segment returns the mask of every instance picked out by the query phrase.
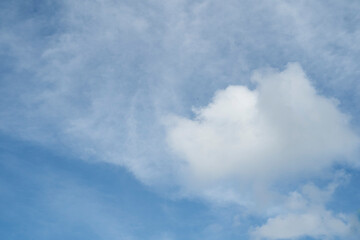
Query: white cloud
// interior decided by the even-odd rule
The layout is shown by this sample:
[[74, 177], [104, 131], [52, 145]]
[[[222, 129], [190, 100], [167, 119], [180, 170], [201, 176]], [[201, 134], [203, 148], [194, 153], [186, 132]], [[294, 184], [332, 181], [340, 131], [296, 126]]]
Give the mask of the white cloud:
[[279, 181], [301, 179], [318, 174], [331, 167], [335, 162], [342, 163], [356, 163], [353, 155], [357, 150], [359, 139], [351, 130], [348, 117], [338, 110], [336, 101], [317, 94], [311, 84], [298, 64], [289, 64], [287, 68], [282, 72], [271, 70], [255, 73], [252, 80], [256, 85], [256, 89], [252, 90], [244, 86], [232, 86], [217, 92], [213, 100], [208, 106], [194, 110], [196, 116], [192, 119], [176, 116], [171, 117], [168, 121], [168, 143], [176, 155], [184, 161], [184, 173], [189, 180], [189, 188], [212, 189], [220, 182], [236, 182], [234, 189], [248, 188], [251, 183], [251, 188], [259, 184], [260, 186]]
[[326, 190], [322, 190], [312, 184], [308, 184], [302, 187], [301, 192], [293, 192], [289, 194], [283, 206], [283, 212], [275, 216], [269, 218], [265, 224], [254, 229], [251, 234], [254, 239], [298, 239], [302, 237], [313, 237], [317, 239], [331, 239], [335, 237], [341, 237], [342, 239], [350, 237], [351, 232], [354, 224], [350, 216], [342, 214], [335, 214], [325, 208], [325, 204], [329, 201], [334, 191], [338, 184], [333, 183], [328, 186]]
[[167, 119], [167, 134], [168, 143], [173, 152], [183, 163], [181, 171], [184, 194], [195, 195], [217, 204], [232, 203], [244, 206], [251, 212], [270, 217], [264, 225], [255, 229], [252, 233], [253, 237], [259, 239], [293, 239], [305, 236], [326, 238], [349, 235], [351, 227], [349, 216], [334, 213], [326, 209], [325, 205], [339, 183], [330, 184], [327, 189], [322, 190], [311, 184], [304, 185], [300, 193], [294, 192], [284, 199], [283, 192], [277, 189], [289, 189], [288, 185], [299, 186], [299, 182], [320, 177], [329, 172], [335, 163], [356, 166], [358, 162], [356, 157], [359, 145], [359, 138], [353, 132], [349, 123], [350, 118], [339, 110], [337, 101], [318, 94], [301, 68], [299, 64], [291, 63], [285, 70], [280, 72], [273, 69], [255, 72], [251, 81], [257, 86], [253, 89], [243, 86], [230, 86], [224, 90], [218, 91], [209, 105], [193, 110], [196, 116], [191, 119], [174, 115]]
[[[63, 145], [78, 154], [117, 164], [125, 165], [132, 170], [139, 179], [151, 179], [155, 174], [152, 168], [168, 168], [166, 160], [158, 163], [160, 158], [167, 158], [165, 151], [154, 149], [153, 145], [164, 148], [163, 135], [158, 116], [170, 110], [176, 113], [185, 113], [196, 97], [202, 104], [214, 90], [235, 82], [248, 82], [247, 75], [252, 69], [272, 63], [279, 66], [290, 59], [302, 60], [303, 50], [308, 56], [303, 63], [314, 62], [318, 65], [335, 67], [346, 62], [341, 54], [332, 55], [335, 65], [323, 64], [323, 46], [328, 44], [330, 37], [323, 38], [313, 26], [319, 26], [317, 16], [320, 10], [324, 18], [332, 22], [339, 19], [323, 14], [330, 12], [332, 5], [291, 3], [280, 2], [275, 4], [255, 1], [229, 1], [228, 5], [217, 1], [177, 1], [173, 2], [153, 1], [145, 3], [107, 1], [65, 1], [59, 14], [55, 19], [60, 30], [46, 38], [36, 35], [37, 28], [48, 27], [44, 22], [35, 21], [29, 26], [19, 23], [16, 29], [9, 23], [9, 27], [3, 30], [1, 41], [9, 45], [10, 52], [17, 61], [16, 66], [26, 70], [30, 79], [11, 79], [16, 86], [4, 84], [2, 93], [1, 130], [46, 144]], [[342, 28], [326, 29], [327, 34], [334, 36], [346, 36], [347, 41], [332, 40], [338, 44], [357, 42], [357, 32], [343, 34]], [[268, 128], [266, 123], [257, 122], [254, 127]], [[256, 139], [265, 142], [257, 144], [264, 146], [266, 141], [273, 141], [265, 137]], [[229, 87], [225, 92], [236, 91], [240, 87]], [[303, 39], [311, 39], [302, 47]], [[355, 50], [351, 46], [343, 45], [348, 50]], [[257, 93], [249, 90], [249, 97]], [[22, 30], [21, 36], [13, 29]], [[289, 36], [297, 41], [288, 41]], [[230, 168], [229, 163], [221, 168]], [[274, 131], [263, 128], [263, 132]], [[18, 90], [18, 85], [26, 86]], [[20, 99], [18, 91], [22, 92]], [[315, 11], [308, 11], [314, 7]], [[252, 135], [251, 130], [246, 133]]]
[[299, 214], [289, 214], [277, 216], [268, 220], [266, 224], [257, 229], [254, 233], [255, 239], [295, 239], [306, 236], [310, 236], [319, 239], [323, 239], [336, 236], [345, 236], [349, 234], [351, 228], [347, 220], [342, 218], [341, 216], [335, 216], [330, 211], [322, 210], [324, 211], [315, 212], [313, 211]]
[[[139, 179], [148, 184], [178, 183], [186, 195], [196, 195], [217, 203], [235, 203], [247, 206], [268, 205], [280, 196], [267, 185], [285, 183], [320, 175], [335, 163], [357, 164], [353, 156], [358, 144], [358, 138], [350, 129], [348, 117], [338, 110], [337, 101], [318, 95], [298, 65], [292, 64], [283, 72], [271, 70], [257, 73], [252, 79], [256, 89], [234, 85], [219, 91], [209, 105], [195, 110], [195, 119], [185, 117], [190, 105], [204, 103], [213, 91], [230, 84], [249, 83], [247, 76], [253, 69], [265, 66], [281, 66], [290, 59], [298, 61], [316, 78], [316, 83], [333, 93], [341, 96], [341, 89], [351, 89], [346, 96], [355, 99], [358, 86], [358, 41], [360, 34], [356, 28], [358, 3], [296, 2], [230, 1], [226, 4], [220, 1], [154, 1], [146, 2], [105, 0], [101, 1], [65, 2], [56, 20], [59, 30], [45, 39], [37, 29], [48, 28], [45, 23], [34, 21], [30, 25], [8, 22], [0, 40], [16, 60], [15, 69], [25, 69], [25, 74], [11, 74], [11, 85], [4, 82], [1, 93], [1, 130], [57, 148], [64, 146], [86, 159], [91, 158], [125, 166]], [[169, 146], [177, 157], [173, 162], [167, 152], [164, 129], [158, 118], [170, 110], [178, 115], [167, 119], [167, 137]], [[356, 113], [358, 108], [355, 104], [346, 109]]]

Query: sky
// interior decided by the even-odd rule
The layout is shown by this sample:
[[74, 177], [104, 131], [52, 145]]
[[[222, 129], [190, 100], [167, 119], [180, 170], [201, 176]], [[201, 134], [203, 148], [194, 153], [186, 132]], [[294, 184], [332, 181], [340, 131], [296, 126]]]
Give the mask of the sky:
[[37, 239], [180, 240], [281, 240], [357, 240], [360, 236], [360, 67], [360, 2], [355, 0], [341, 1], [330, 0], [326, 1], [206, 0], [85, 0], [81, 1], [27, 0], [2, 0], [0, 4], [0, 239]]

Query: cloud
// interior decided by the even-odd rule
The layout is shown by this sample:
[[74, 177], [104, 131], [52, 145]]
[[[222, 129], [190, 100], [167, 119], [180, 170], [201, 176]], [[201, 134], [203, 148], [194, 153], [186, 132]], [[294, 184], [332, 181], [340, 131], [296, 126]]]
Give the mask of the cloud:
[[252, 90], [245, 86], [230, 86], [223, 90], [217, 91], [212, 101], [207, 106], [193, 109], [194, 117], [188, 118], [172, 115], [166, 119], [168, 144], [173, 152], [182, 163], [181, 174], [181, 184], [185, 195], [196, 196], [218, 204], [234, 204], [242, 206], [253, 214], [259, 214], [268, 218], [265, 224], [251, 231], [251, 236], [255, 239], [295, 239], [306, 236], [325, 239], [337, 236], [348, 237], [352, 234], [353, 220], [350, 215], [338, 214], [326, 209], [326, 204], [341, 181], [335, 180], [325, 189], [321, 189], [312, 184], [303, 185], [300, 192], [285, 193], [295, 186], [301, 186], [301, 182], [321, 178], [326, 173], [333, 172], [332, 167], [336, 164], [354, 167], [359, 165], [357, 158], [359, 143], [359, 138], [351, 129], [349, 116], [341, 112], [338, 107], [339, 103], [336, 99], [328, 98], [317, 93], [299, 64], [291, 63], [282, 71], [270, 69], [255, 72], [251, 80], [255, 86]]
[[311, 208], [311, 211], [303, 213], [295, 214], [291, 213], [274, 217], [267, 220], [266, 224], [256, 229], [253, 233], [254, 239], [296, 239], [307, 236], [313, 237], [319, 239], [325, 239], [336, 236], [340, 237], [344, 237], [349, 235], [351, 227], [348, 219], [344, 216], [336, 216], [330, 211], [325, 210], [317, 211]]
[[[228, 5], [217, 1], [180, 1], [170, 2], [152, 1], [145, 3], [107, 1], [86, 1], [79, 3], [65, 1], [59, 6], [48, 5], [52, 10], [42, 17], [31, 18], [26, 23], [18, 15], [18, 2], [8, 10], [12, 15], [3, 15], [7, 27], [2, 29], [1, 43], [8, 49], [7, 54], [11, 57], [13, 70], [3, 85], [1, 95], [1, 130], [28, 139], [57, 147], [62, 146], [85, 159], [92, 158], [126, 166], [141, 180], [148, 183], [170, 169], [164, 138], [165, 134], [160, 119], [169, 112], [184, 116], [188, 115], [191, 105], [205, 105], [214, 91], [224, 88], [230, 84], [249, 83], [248, 75], [252, 70], [269, 65], [282, 65], [294, 58], [309, 70], [336, 73], [330, 69], [342, 68], [354, 55], [331, 54], [331, 64], [323, 64], [331, 37], [321, 38], [322, 31], [313, 27], [322, 24], [316, 16], [319, 12], [329, 22], [338, 21], [324, 12], [336, 12], [333, 4], [316, 4], [306, 5], [299, 3], [269, 3], [249, 1], [229, 1]], [[348, 51], [356, 53], [353, 45], [348, 43], [356, 42], [357, 32], [346, 31], [332, 23], [333, 28], [326, 24], [326, 32], [333, 36], [343, 36], [347, 41], [332, 40]], [[42, 34], [48, 29], [52, 30], [45, 38]], [[309, 67], [309, 63], [314, 63], [318, 68]], [[349, 86], [347, 81], [341, 81], [342, 85]], [[304, 39], [311, 39], [303, 45]], [[359, 61], [350, 61], [352, 65]], [[309, 11], [313, 6], [316, 11]], [[317, 81], [323, 81], [321, 77]]]
[[168, 143], [175, 154], [184, 162], [183, 169], [190, 188], [211, 190], [219, 187], [218, 182], [224, 183], [223, 186], [237, 182], [231, 190], [252, 188], [258, 184], [262, 186], [272, 184], [277, 182], [297, 180], [321, 174], [335, 163], [357, 165], [355, 156], [359, 142], [358, 137], [353, 133], [349, 124], [349, 117], [339, 111], [336, 100], [327, 98], [318, 94], [298, 64], [289, 64], [283, 72], [272, 70], [254, 73], [252, 81], [257, 87], [252, 90], [244, 86], [230, 86], [223, 90], [217, 92], [209, 105], [194, 110], [195, 117], [191, 119], [178, 116], [173, 116], [168, 119], [167, 133]]
[[300, 192], [295, 191], [290, 193], [284, 203], [282, 213], [269, 218], [264, 225], [257, 227], [251, 231], [251, 234], [254, 239], [298, 239], [304, 237], [312, 237], [318, 239], [332, 239], [335, 237], [340, 237], [343, 239], [350, 239], [353, 228], [358, 223], [354, 222], [352, 216], [343, 214], [335, 214], [331, 211], [325, 208], [325, 204], [331, 199], [332, 195], [339, 183], [332, 182], [324, 191], [320, 189], [313, 184], [307, 184], [303, 186]]
[[[4, 58], [8, 68], [4, 73], [0, 97], [0, 131], [71, 153], [82, 159], [93, 159], [124, 166], [145, 184], [155, 186], [166, 184], [178, 186], [184, 196], [197, 196], [216, 203], [234, 203], [255, 209], [260, 205], [272, 206], [281, 194], [273, 188], [321, 176], [337, 163], [353, 166], [358, 164], [355, 158], [359, 139], [350, 127], [349, 116], [341, 112], [336, 100], [325, 96], [337, 96], [342, 102], [341, 108], [352, 114], [358, 122], [358, 98], [359, 57], [358, 3], [339, 3], [335, 1], [301, 2], [228, 1], [226, 5], [219, 1], [156, 1], [142, 2], [134, 1], [66, 1], [56, 6], [50, 1], [46, 5], [49, 12], [23, 17], [18, 9], [28, 9], [17, 2], [3, 9], [0, 43], [5, 51]], [[282, 68], [288, 61], [296, 61], [300, 64], [291, 64], [282, 72], [275, 70], [257, 71], [250, 82], [249, 75], [256, 69], [272, 66]], [[208, 106], [209, 99], [216, 90], [215, 97]], [[312, 83], [305, 74], [302, 67], [312, 78]]]

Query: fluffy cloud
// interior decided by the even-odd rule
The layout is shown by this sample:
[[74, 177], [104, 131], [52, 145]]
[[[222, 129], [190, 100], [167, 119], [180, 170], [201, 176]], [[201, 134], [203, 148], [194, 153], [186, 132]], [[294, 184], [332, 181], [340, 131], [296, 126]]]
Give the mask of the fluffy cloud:
[[228, 197], [236, 195], [239, 189], [249, 189], [254, 187], [265, 188], [281, 181], [292, 181], [306, 178], [320, 174], [331, 167], [334, 163], [349, 164], [357, 164], [354, 155], [358, 149], [359, 139], [352, 131], [349, 125], [349, 117], [339, 111], [336, 100], [319, 95], [313, 87], [298, 64], [289, 64], [285, 70], [280, 72], [271, 69], [255, 73], [251, 80], [257, 87], [252, 90], [244, 86], [230, 86], [224, 90], [218, 91], [213, 100], [208, 106], [193, 110], [196, 116], [192, 119], [176, 116], [168, 118], [168, 143], [172, 150], [183, 162], [183, 173], [191, 191], [195, 189], [203, 191], [208, 195], [217, 195], [222, 188]]
[[350, 217], [327, 210], [325, 206], [339, 183], [330, 184], [324, 191], [311, 184], [305, 185], [300, 192], [291, 192], [287, 198], [279, 189], [291, 189], [287, 186], [299, 186], [300, 182], [320, 177], [326, 172], [330, 172], [334, 163], [355, 166], [359, 164], [356, 158], [360, 139], [352, 130], [347, 116], [338, 109], [338, 101], [318, 94], [298, 63], [291, 63], [281, 72], [271, 69], [254, 72], [252, 79], [254, 90], [244, 86], [230, 86], [216, 93], [211, 103], [203, 108], [192, 109], [195, 116], [191, 119], [173, 115], [167, 119], [167, 140], [172, 151], [182, 162], [182, 184], [185, 194], [196, 195], [216, 203], [233, 203], [241, 205], [252, 212], [261, 212], [269, 217], [266, 223], [250, 232], [254, 239], [293, 239], [308, 236], [324, 239], [336, 236], [349, 236], [352, 225]]
[[285, 201], [283, 213], [277, 215], [268, 219], [264, 225], [256, 228], [251, 232], [254, 239], [297, 239], [308, 236], [318, 239], [329, 239], [336, 236], [343, 239], [349, 237], [354, 225], [353, 219], [349, 216], [342, 214], [335, 214], [329, 210], [325, 209], [324, 205], [331, 197], [338, 184], [331, 183], [324, 191], [312, 184], [308, 184], [302, 187], [300, 192], [291, 192]]

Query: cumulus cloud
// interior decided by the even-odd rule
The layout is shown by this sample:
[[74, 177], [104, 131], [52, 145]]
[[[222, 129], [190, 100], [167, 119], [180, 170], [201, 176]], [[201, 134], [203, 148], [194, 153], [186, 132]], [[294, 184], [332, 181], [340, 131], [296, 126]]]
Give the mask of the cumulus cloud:
[[291, 192], [287, 198], [279, 189], [290, 185], [297, 186], [301, 182], [320, 177], [325, 173], [330, 172], [334, 164], [357, 166], [358, 162], [356, 157], [360, 139], [351, 129], [349, 117], [338, 109], [338, 100], [319, 95], [298, 63], [290, 63], [283, 72], [272, 69], [254, 72], [252, 80], [256, 88], [251, 89], [245, 86], [230, 86], [216, 93], [211, 103], [204, 107], [193, 109], [194, 118], [175, 116], [167, 117], [167, 141], [172, 151], [182, 162], [182, 184], [185, 194], [195, 195], [216, 203], [234, 203], [245, 207], [252, 212], [261, 212], [269, 217], [266, 223], [252, 231], [252, 236], [256, 239], [293, 239], [308, 236], [324, 238], [349, 235], [352, 226], [350, 217], [346, 215], [336, 214], [324, 207], [339, 183], [332, 183], [324, 191], [312, 184], [305, 185], [300, 192]]
[[312, 184], [307, 184], [302, 187], [300, 191], [291, 192], [285, 200], [283, 207], [284, 207], [283, 212], [268, 219], [265, 224], [254, 229], [251, 233], [254, 239], [298, 239], [302, 237], [313, 237], [317, 239], [330, 239], [334, 237], [349, 238], [353, 227], [356, 221], [354, 223], [352, 216], [341, 214], [336, 214], [325, 208], [325, 204], [330, 200], [332, 195], [339, 183], [334, 182], [334, 183], [329, 184], [327, 188], [323, 190]]
[[193, 110], [196, 116], [192, 119], [176, 116], [172, 117], [168, 126], [168, 142], [175, 154], [184, 161], [184, 166], [187, 176], [206, 187], [212, 186], [212, 183], [232, 179], [246, 185], [253, 182], [267, 183], [285, 179], [295, 179], [318, 174], [332, 166], [335, 162], [356, 164], [353, 154], [357, 151], [359, 139], [351, 130], [349, 123], [349, 118], [338, 110], [336, 101], [322, 96], [317, 93], [298, 64], [289, 64], [287, 68], [281, 72], [273, 70], [255, 73], [252, 80], [257, 86], [252, 90], [244, 86], [230, 86], [224, 90], [218, 91], [213, 100], [208, 106]]

